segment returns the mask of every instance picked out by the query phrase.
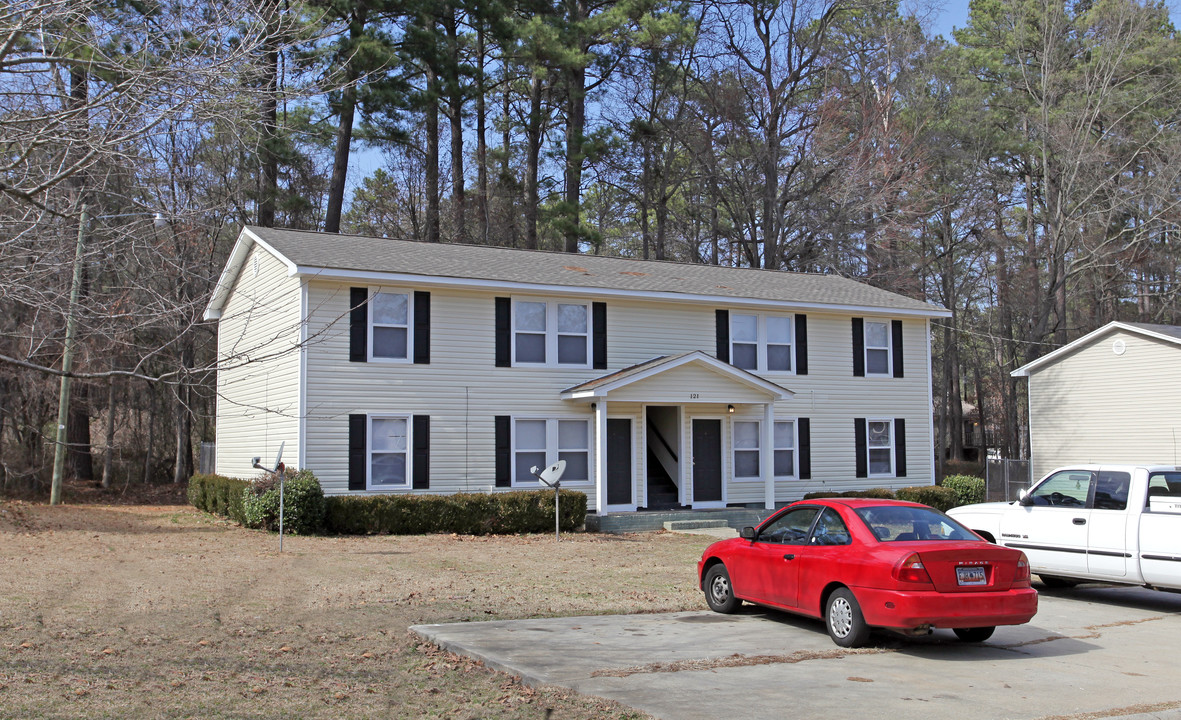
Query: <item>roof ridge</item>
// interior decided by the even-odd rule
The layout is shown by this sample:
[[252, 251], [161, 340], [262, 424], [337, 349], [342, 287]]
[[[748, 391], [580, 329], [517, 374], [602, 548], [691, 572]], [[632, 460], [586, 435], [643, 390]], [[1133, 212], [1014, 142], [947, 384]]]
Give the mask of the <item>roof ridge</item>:
[[[428, 243], [420, 241], [349, 233], [335, 233], [335, 235], [366, 240], [385, 241], [431, 247], [447, 247], [514, 251], [524, 253], [599, 259], [612, 261], [621, 260], [677, 266], [744, 272], [756, 271], [786, 275], [813, 277], [835, 278], [868, 285], [863, 279], [848, 276], [835, 272], [813, 272], [744, 266], [716, 265], [679, 260], [659, 259], [648, 259], [618, 255], [599, 255], [583, 253], [568, 253], [562, 250], [523, 248], [473, 243], [446, 242]], [[265, 227], [249, 225], [242, 226], [253, 233], [274, 231], [323, 236], [333, 234], [320, 231], [302, 229]]]

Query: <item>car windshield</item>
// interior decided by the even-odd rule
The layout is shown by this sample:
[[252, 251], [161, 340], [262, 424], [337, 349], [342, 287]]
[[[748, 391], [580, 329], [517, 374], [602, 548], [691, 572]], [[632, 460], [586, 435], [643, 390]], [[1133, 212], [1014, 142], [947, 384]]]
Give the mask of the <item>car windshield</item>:
[[876, 506], [856, 509], [856, 513], [880, 541], [890, 542], [897, 541], [930, 540], [979, 540], [977, 536], [951, 518], [933, 509], [925, 507], [893, 506]]

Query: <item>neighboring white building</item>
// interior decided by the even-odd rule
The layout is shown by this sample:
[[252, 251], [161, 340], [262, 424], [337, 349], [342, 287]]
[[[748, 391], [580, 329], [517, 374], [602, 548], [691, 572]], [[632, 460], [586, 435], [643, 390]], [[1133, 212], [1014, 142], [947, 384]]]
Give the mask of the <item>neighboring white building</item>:
[[1012, 372], [1013, 377], [1028, 377], [1032, 479], [1036, 480], [1057, 467], [1075, 464], [1116, 463], [1181, 465], [1181, 326], [1112, 322]]
[[250, 477], [252, 456], [271, 458], [284, 441], [286, 463], [314, 470], [327, 494], [484, 491], [539, 486], [527, 468], [567, 460], [563, 487], [586, 491], [591, 511], [742, 505], [772, 507], [812, 491], [933, 484], [930, 319], [951, 314], [941, 308], [840, 277], [464, 245], [436, 244], [248, 227], [242, 231], [204, 316], [219, 321], [217, 473]]

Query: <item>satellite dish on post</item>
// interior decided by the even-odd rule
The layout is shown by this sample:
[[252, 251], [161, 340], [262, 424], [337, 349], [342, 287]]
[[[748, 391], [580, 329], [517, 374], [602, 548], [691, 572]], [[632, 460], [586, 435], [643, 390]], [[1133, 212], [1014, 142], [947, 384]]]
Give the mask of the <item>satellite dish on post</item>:
[[555, 511], [555, 537], [560, 542], [560, 521], [559, 502], [560, 480], [566, 468], [566, 460], [557, 460], [559, 461], [539, 471], [539, 466], [534, 466], [530, 468], [530, 472], [544, 484], [554, 489]]
[[285, 447], [285, 440], [281, 444], [276, 456], [274, 465], [271, 469], [260, 464], [261, 458], [257, 456], [253, 458], [252, 466], [268, 474], [274, 475], [278, 477], [280, 485], [279, 530], [279, 551], [283, 552], [283, 527], [284, 505], [284, 495], [285, 467], [281, 460], [282, 455]]

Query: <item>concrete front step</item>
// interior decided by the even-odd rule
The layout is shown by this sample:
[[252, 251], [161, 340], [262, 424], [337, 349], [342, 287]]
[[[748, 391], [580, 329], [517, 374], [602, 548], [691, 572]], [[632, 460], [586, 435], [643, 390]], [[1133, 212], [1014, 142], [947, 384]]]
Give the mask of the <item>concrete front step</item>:
[[714, 520], [702, 519], [692, 519], [688, 520], [665, 521], [663, 524], [665, 530], [672, 531], [707, 528], [729, 527], [729, 523], [725, 520], [721, 519]]
[[756, 526], [774, 511], [758, 508], [733, 508], [716, 509], [624, 512], [600, 514], [592, 512], [586, 516], [586, 531], [591, 532], [614, 533], [648, 532], [664, 530], [666, 522], [690, 521], [694, 522], [709, 521], [722, 522], [718, 527], [727, 526], [739, 531], [743, 526]]

